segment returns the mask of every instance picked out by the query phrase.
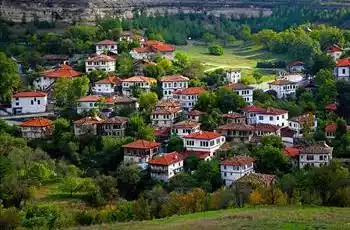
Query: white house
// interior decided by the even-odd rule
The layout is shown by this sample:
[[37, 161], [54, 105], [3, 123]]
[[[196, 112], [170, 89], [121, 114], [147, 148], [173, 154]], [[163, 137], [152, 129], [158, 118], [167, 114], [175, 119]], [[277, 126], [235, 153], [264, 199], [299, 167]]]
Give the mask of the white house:
[[239, 70], [228, 70], [226, 73], [226, 82], [230, 84], [234, 84], [239, 83], [239, 82], [241, 79], [241, 71]]
[[94, 95], [90, 95], [88, 96], [84, 96], [77, 100], [77, 113], [80, 114], [85, 113], [83, 112], [88, 112], [92, 109], [99, 109], [99, 102], [101, 101], [102, 97]]
[[240, 178], [247, 174], [254, 173], [254, 159], [248, 156], [236, 156], [232, 158], [224, 160], [220, 164], [221, 177], [224, 182], [225, 186], [230, 186], [236, 181]]
[[190, 87], [188, 88], [187, 88], [179, 90], [173, 92], [174, 98], [175, 99], [179, 101], [183, 110], [186, 111], [191, 111], [196, 103], [201, 93], [205, 92], [205, 89], [201, 87]]
[[117, 54], [118, 54], [117, 43], [111, 40], [104, 40], [99, 42], [95, 44], [96, 50], [96, 54], [98, 55], [110, 52], [110, 53]]
[[63, 64], [58, 67], [51, 70], [46, 71], [40, 74], [42, 75], [33, 81], [33, 85], [35, 89], [40, 90], [47, 90], [51, 89], [52, 86], [56, 79], [61, 78], [72, 78], [80, 76], [81, 74], [80, 72], [76, 71], [71, 67], [65, 64]]
[[241, 83], [233, 83], [235, 84], [230, 84], [227, 86], [231, 89], [244, 99], [248, 104], [252, 104], [253, 102], [253, 92], [254, 88], [250, 86], [245, 85]]
[[200, 132], [200, 123], [197, 122], [193, 120], [186, 120], [184, 121], [178, 122], [172, 125], [172, 130], [170, 131], [174, 134], [175, 134], [180, 137], [183, 137], [189, 134], [196, 133]]
[[349, 79], [350, 75], [350, 58], [345, 58], [337, 60], [336, 65], [334, 72], [336, 77], [339, 79]]
[[191, 120], [199, 122], [202, 116], [203, 117], [205, 114], [206, 116], [206, 113], [198, 110], [191, 110], [191, 111], [187, 113], [187, 119], [190, 120]]
[[149, 160], [153, 158], [153, 156], [157, 155], [159, 152], [160, 143], [155, 142], [151, 141], [141, 140], [137, 140], [133, 142], [122, 146], [124, 150], [124, 162], [131, 163], [148, 163]]
[[8, 108], [8, 112], [15, 114], [36, 113], [41, 113], [46, 111], [47, 103], [47, 94], [43, 92], [20, 92], [13, 95], [12, 98], [11, 104], [11, 108]]
[[29, 120], [28, 120], [20, 124], [21, 131], [22, 135], [23, 138], [28, 140], [32, 139], [43, 138], [52, 135], [53, 129], [53, 125], [51, 120], [44, 118], [38, 117], [40, 118], [36, 118]]
[[288, 126], [288, 111], [286, 110], [274, 108], [262, 108], [258, 106], [248, 106], [242, 109], [243, 112], [246, 116], [248, 124], [258, 124], [256, 123], [270, 124], [283, 127]]
[[119, 82], [120, 84], [122, 80], [119, 78], [115, 76], [108, 76], [107, 78], [97, 81], [92, 88], [92, 90], [93, 94], [98, 95], [112, 95], [115, 93], [116, 87]]
[[113, 72], [115, 71], [116, 63], [115, 64], [116, 59], [114, 57], [108, 56], [104, 54], [100, 54], [95, 56], [89, 57], [85, 61], [85, 69], [86, 73], [90, 73], [95, 70], [101, 70], [107, 72]]
[[299, 158], [299, 168], [303, 168], [307, 166], [312, 166], [319, 167], [323, 165], [327, 165], [332, 159], [332, 157], [333, 147], [328, 146], [325, 142], [321, 142], [305, 147], [304, 147], [300, 149]]
[[160, 79], [160, 81], [162, 84], [163, 98], [167, 99], [169, 98], [173, 98], [173, 91], [178, 90], [185, 89], [183, 88], [188, 88], [189, 78], [185, 77], [181, 75], [172, 75], [170, 76], [165, 76]]
[[184, 148], [188, 151], [206, 152], [209, 153], [210, 158], [214, 156], [216, 151], [225, 143], [225, 137], [216, 132], [202, 131], [201, 132], [193, 133], [187, 135], [183, 137]]
[[295, 95], [297, 87], [297, 84], [294, 82], [284, 79], [281, 79], [268, 83], [269, 85], [269, 90], [272, 90], [276, 92], [276, 95], [279, 99], [287, 97], [289, 95]]
[[337, 126], [337, 124], [333, 122], [326, 124], [325, 129], [325, 137], [328, 139], [334, 139], [336, 134]]
[[143, 47], [136, 48], [132, 49], [130, 53], [132, 57], [133, 58], [137, 60], [150, 59], [154, 58], [157, 55], [159, 55], [170, 60], [173, 60], [174, 56], [175, 47], [172, 45], [161, 42], [154, 40], [150, 40], [146, 42]]
[[339, 45], [335, 44], [328, 46], [326, 50], [327, 54], [333, 57], [335, 61], [336, 60], [337, 60], [342, 56], [343, 50]]
[[92, 117], [88, 116], [78, 120], [74, 121], [74, 134], [77, 136], [88, 134], [95, 135], [97, 135], [98, 131], [97, 127], [99, 123], [101, 123], [103, 120], [99, 117]]
[[292, 73], [299, 73], [304, 71], [305, 69], [305, 63], [301, 61], [297, 60], [296, 61], [290, 62], [287, 66], [287, 70]]
[[158, 82], [157, 81], [156, 79], [143, 76], [134, 76], [123, 80], [122, 83], [122, 89], [123, 95], [128, 96], [132, 96], [132, 88], [135, 87], [141, 87], [139, 88], [143, 91], [149, 92], [151, 89], [152, 85], [154, 85]]
[[298, 138], [302, 138], [305, 130], [303, 129], [305, 128], [309, 129], [310, 132], [314, 132], [316, 130], [317, 126], [317, 120], [314, 114], [304, 114], [290, 119], [288, 125], [290, 129], [294, 131], [294, 137]]
[[170, 178], [174, 177], [177, 174], [183, 171], [183, 160], [181, 155], [177, 152], [170, 152], [172, 153], [163, 154], [165, 155], [156, 156], [148, 162], [150, 170], [150, 174], [152, 179], [168, 182]]

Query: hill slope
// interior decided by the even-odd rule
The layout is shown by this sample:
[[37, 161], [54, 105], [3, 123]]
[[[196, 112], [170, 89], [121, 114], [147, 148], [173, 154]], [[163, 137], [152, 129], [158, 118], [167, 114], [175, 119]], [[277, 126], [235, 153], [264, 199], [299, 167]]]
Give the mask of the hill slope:
[[87, 230], [100, 230], [113, 229], [124, 230], [128, 229], [137, 230], [184, 230], [189, 229], [193, 230], [234, 229], [255, 229], [259, 230], [284, 229], [343, 229], [350, 229], [350, 208], [309, 207], [259, 207], [255, 208], [249, 208], [222, 210], [192, 214], [150, 221], [123, 223], [108, 225], [92, 226], [84, 228], [73, 228], [69, 230], [76, 230], [80, 229]]

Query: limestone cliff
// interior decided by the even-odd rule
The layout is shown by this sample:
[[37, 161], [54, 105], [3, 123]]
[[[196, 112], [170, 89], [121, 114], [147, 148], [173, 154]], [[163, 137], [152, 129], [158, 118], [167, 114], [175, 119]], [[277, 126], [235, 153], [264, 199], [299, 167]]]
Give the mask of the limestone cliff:
[[217, 15], [223, 14], [238, 17], [242, 15], [251, 16], [268, 15], [272, 13], [271, 9], [274, 5], [267, 3], [260, 5], [253, 5], [232, 0], [143, 0], [80, 0], [76, 1], [70, 0], [0, 0], [0, 14], [2, 18], [16, 22], [20, 22], [24, 20], [31, 21], [36, 17], [40, 20], [52, 21], [59, 20], [70, 23], [75, 21], [76, 22], [92, 23], [97, 16], [107, 16], [132, 17], [134, 12], [140, 9], [143, 9], [150, 13], [158, 12], [163, 13], [165, 12], [174, 13], [181, 11], [186, 12], [205, 12]]

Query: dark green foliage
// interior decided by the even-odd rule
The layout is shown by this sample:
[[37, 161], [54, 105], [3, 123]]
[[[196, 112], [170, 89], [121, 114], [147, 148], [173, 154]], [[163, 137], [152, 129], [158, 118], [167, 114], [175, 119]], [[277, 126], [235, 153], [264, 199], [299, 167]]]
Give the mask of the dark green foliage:
[[224, 53], [224, 49], [219, 45], [212, 45], [208, 47], [209, 54], [216, 56], [222, 56]]

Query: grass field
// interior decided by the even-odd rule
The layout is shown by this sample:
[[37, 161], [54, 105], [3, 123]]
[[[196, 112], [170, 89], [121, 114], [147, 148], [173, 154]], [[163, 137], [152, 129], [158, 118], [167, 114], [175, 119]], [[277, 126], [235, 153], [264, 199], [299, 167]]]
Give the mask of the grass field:
[[[241, 42], [238, 42], [231, 47], [224, 48], [224, 55], [220, 56], [214, 56], [208, 54], [207, 46], [201, 44], [197, 44], [193, 42], [185, 46], [177, 46], [177, 51], [186, 53], [194, 59], [199, 60], [206, 66], [206, 71], [210, 71], [219, 68], [229, 69], [230, 68], [237, 69], [241, 69], [243, 74], [250, 74], [256, 69], [256, 65], [258, 61], [268, 61], [283, 60], [288, 61], [287, 57], [270, 53], [263, 50], [260, 46], [252, 45], [248, 45]], [[262, 69], [257, 69], [267, 75], [263, 80], [266, 81], [271, 79], [274, 73], [270, 70]]]
[[136, 230], [160, 230], [164, 229], [169, 230], [202, 230], [229, 229], [262, 230], [281, 229], [285, 230], [324, 229], [350, 229], [350, 208], [309, 207], [259, 207], [253, 208], [233, 209], [198, 213], [150, 221], [122, 223], [108, 225], [92, 226], [84, 228], [72, 228], [69, 230], [76, 230], [80, 229], [87, 230], [103, 230], [112, 229], [125, 230], [129, 229]]

